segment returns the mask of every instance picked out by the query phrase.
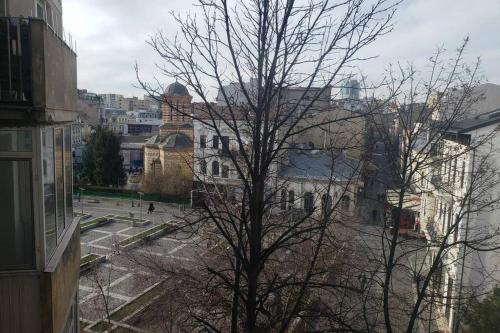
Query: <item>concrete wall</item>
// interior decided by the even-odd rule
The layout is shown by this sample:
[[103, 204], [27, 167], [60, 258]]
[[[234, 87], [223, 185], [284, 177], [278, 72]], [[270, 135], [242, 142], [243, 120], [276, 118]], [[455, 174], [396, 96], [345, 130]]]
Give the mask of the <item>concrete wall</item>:
[[0, 332], [12, 332], [21, 333], [42, 332], [41, 327], [41, 316], [40, 311], [41, 307], [40, 292], [40, 275], [36, 272], [31, 274], [27, 273], [5, 276], [0, 275]]
[[44, 110], [39, 116], [39, 121], [50, 122], [59, 122], [72, 121], [76, 117], [77, 89], [76, 62], [76, 54], [51, 30], [47, 28], [46, 24], [42, 21], [36, 20], [31, 20], [32, 47], [32, 65], [33, 105], [35, 109]]
[[43, 321], [43, 332], [49, 332], [62, 333], [73, 301], [75, 299], [78, 288], [80, 268], [80, 236], [78, 225], [74, 230], [73, 234], [54, 272], [42, 274], [42, 291], [41, 296], [44, 306], [42, 307], [44, 312], [42, 315]]

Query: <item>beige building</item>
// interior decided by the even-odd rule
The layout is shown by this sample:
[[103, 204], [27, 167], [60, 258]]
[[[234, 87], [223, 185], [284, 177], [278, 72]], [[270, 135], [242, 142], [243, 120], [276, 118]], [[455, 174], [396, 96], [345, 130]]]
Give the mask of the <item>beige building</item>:
[[150, 138], [146, 143], [144, 147], [144, 173], [146, 178], [157, 177], [174, 173], [182, 173], [187, 178], [192, 179], [193, 151], [193, 124], [192, 119], [188, 116], [191, 112], [193, 106], [192, 99], [186, 87], [179, 83], [175, 82], [167, 87], [164, 96], [164, 102], [162, 108], [162, 116], [163, 124], [160, 128], [160, 133]]
[[35, 332], [78, 332], [78, 288], [80, 261], [80, 237], [78, 221], [73, 218], [71, 124], [76, 118], [77, 89], [76, 54], [61, 37], [62, 29], [61, 1], [43, 0], [0, 0], [0, 91], [0, 206], [1, 215], [0, 224], [0, 332], [30, 333]]

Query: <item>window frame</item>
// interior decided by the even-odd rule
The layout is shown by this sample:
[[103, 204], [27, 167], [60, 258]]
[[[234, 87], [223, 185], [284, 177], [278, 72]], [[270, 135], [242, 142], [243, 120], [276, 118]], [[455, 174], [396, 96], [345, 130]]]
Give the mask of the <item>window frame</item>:
[[[35, 199], [39, 194], [40, 188], [37, 180], [40, 174], [39, 171], [39, 164], [36, 158], [39, 154], [38, 148], [39, 144], [38, 138], [39, 128], [35, 127], [1, 127], [0, 130], [11, 131], [27, 131], [31, 132], [31, 150], [29, 151], [24, 150], [14, 151], [0, 151], [0, 159], [7, 160], [29, 160], [30, 162], [31, 174], [31, 203], [33, 227], [33, 231], [34, 259], [29, 268], [27, 265], [23, 267], [19, 266], [15, 269], [10, 269], [4, 271], [11, 273], [17, 270], [25, 272], [34, 271], [43, 265], [44, 253], [37, 250], [44, 244], [43, 235], [40, 238], [40, 223], [44, 223], [40, 219], [40, 207], [39, 202]], [[4, 270], [0, 270], [1, 274]]]

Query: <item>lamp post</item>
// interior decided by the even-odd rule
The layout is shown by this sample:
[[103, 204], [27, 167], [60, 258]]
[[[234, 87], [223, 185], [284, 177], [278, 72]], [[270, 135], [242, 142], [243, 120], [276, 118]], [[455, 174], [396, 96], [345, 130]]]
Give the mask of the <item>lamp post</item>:
[[138, 192], [140, 199], [140, 204], [139, 202], [140, 208], [140, 219], [142, 219], [142, 196], [145, 194], [142, 192]]
[[80, 193], [79, 197], [81, 201], [81, 212], [83, 216], [84, 212], [84, 207], [83, 209], [84, 203], [82, 197], [83, 190], [84, 192], [85, 190], [86, 189], [79, 187]]

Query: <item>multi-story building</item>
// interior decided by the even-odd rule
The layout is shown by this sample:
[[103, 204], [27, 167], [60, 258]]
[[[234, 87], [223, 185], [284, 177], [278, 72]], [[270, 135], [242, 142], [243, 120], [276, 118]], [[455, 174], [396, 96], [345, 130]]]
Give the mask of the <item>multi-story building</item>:
[[[457, 314], [464, 310], [463, 299], [475, 295], [482, 295], [495, 287], [500, 278], [500, 251], [475, 251], [462, 245], [468, 242], [480, 248], [479, 240], [494, 234], [500, 227], [500, 223], [496, 217], [500, 210], [496, 204], [488, 205], [488, 202], [493, 202], [500, 191], [500, 184], [498, 176], [490, 173], [500, 168], [500, 155], [497, 149], [500, 144], [500, 138], [496, 133], [500, 124], [500, 108], [491, 112], [455, 123], [447, 132], [446, 137], [432, 147], [432, 156], [437, 162], [432, 164], [426, 172], [428, 176], [422, 179], [423, 192], [420, 211], [421, 227], [430, 243], [447, 237], [446, 244], [459, 243], [445, 252], [442, 261], [443, 268], [438, 277], [435, 287], [444, 300], [442, 307], [437, 309], [437, 313], [445, 323], [446, 329], [455, 331], [454, 325], [459, 319]], [[480, 177], [488, 180], [488, 184], [478, 184]], [[430, 256], [434, 258], [435, 252]]]
[[[269, 180], [267, 184], [270, 191], [278, 189], [277, 197], [282, 210], [295, 209], [309, 210], [320, 206], [319, 202], [332, 203], [334, 197], [341, 195], [341, 186], [349, 184], [347, 191], [341, 197], [343, 208], [352, 210], [355, 205], [358, 188], [363, 185], [360, 176], [361, 165], [358, 161], [347, 156], [340, 149], [334, 157], [329, 149], [324, 151], [320, 148], [332, 148], [319, 143], [313, 144], [312, 140], [323, 140], [324, 134], [320, 130], [316, 132], [308, 131], [303, 135], [297, 135], [289, 140], [287, 149], [271, 164], [268, 172]], [[239, 138], [248, 152], [252, 150], [252, 125], [245, 117], [246, 99], [236, 83], [223, 88], [218, 94], [217, 105], [212, 105], [217, 111], [217, 117], [202, 107], [195, 110], [194, 129], [194, 182], [196, 191], [210, 191], [215, 186], [236, 190], [242, 183], [235, 161], [245, 174], [245, 164], [240, 153], [240, 148], [234, 127], [238, 129]], [[321, 121], [314, 117], [324, 118], [326, 113], [331, 110], [330, 87], [307, 89], [298, 87], [285, 89], [282, 105], [301, 113], [308, 107], [307, 113], [305, 117], [308, 121], [301, 122], [298, 126], [310, 126], [313, 121]], [[229, 111], [227, 104], [231, 105], [231, 118], [223, 118]], [[197, 193], [193, 198], [193, 205], [197, 200]], [[333, 136], [327, 140], [339, 140]], [[319, 214], [322, 210], [318, 209], [314, 211]], [[248, 89], [253, 86], [249, 82]], [[310, 109], [308, 103], [312, 103]]]
[[0, 225], [0, 332], [78, 332], [77, 298], [80, 260], [80, 245], [78, 221], [73, 218], [72, 183], [71, 124], [75, 118], [77, 97], [76, 54], [62, 39], [62, 14], [61, 1], [45, 0], [18, 0], [14, 1], [0, 1], [0, 188], [0, 209], [2, 213]]
[[110, 108], [104, 108], [101, 121], [103, 127], [108, 129], [118, 135], [124, 135], [128, 134], [128, 123], [129, 119], [126, 111], [122, 109]]
[[125, 100], [124, 96], [120, 94], [115, 94], [110, 93], [106, 94], [100, 94], [98, 95], [102, 100], [105, 108], [112, 108], [119, 109], [128, 110], [129, 104], [127, 100]]

